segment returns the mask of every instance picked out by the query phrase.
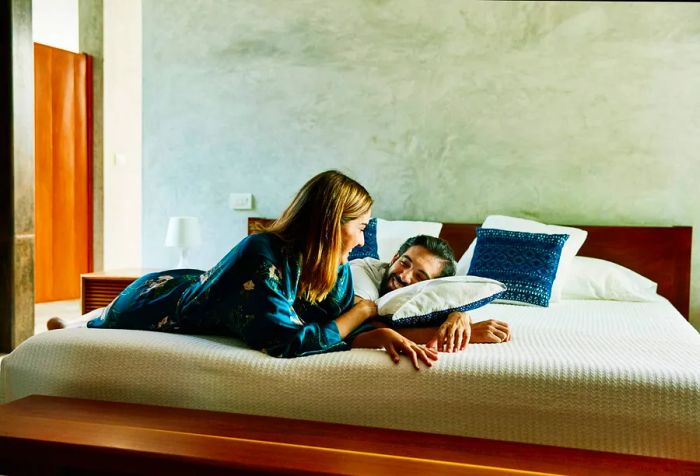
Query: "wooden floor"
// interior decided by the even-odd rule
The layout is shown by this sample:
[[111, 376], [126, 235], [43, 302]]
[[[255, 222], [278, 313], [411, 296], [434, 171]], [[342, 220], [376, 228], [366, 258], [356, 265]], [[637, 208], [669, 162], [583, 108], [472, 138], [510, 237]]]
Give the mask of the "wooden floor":
[[700, 474], [700, 463], [677, 461], [635, 456], [411, 432], [266, 417], [53, 397], [33, 396], [0, 406], [0, 474], [197, 474], [265, 473], [310, 474], [595, 474]]

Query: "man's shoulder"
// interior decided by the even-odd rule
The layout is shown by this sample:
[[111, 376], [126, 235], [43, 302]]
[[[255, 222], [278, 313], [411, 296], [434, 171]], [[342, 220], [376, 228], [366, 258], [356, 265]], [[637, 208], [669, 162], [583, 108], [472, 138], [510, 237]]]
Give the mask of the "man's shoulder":
[[379, 287], [385, 273], [389, 266], [389, 264], [373, 258], [363, 258], [350, 261], [350, 266], [352, 273], [354, 289], [356, 295], [365, 299], [376, 300], [379, 296]]

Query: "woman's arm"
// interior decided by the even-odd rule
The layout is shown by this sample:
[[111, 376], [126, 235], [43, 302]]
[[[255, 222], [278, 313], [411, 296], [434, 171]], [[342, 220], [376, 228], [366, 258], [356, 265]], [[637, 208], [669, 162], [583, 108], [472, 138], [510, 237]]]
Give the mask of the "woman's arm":
[[452, 313], [442, 325], [437, 327], [402, 328], [396, 330], [403, 336], [416, 342], [444, 352], [457, 352], [465, 349], [468, 343], [501, 343], [510, 341], [513, 337], [508, 323], [491, 319], [473, 323], [467, 313]]
[[253, 348], [264, 350], [270, 355], [278, 357], [294, 357], [339, 350], [347, 350], [353, 337], [363, 331], [362, 325], [367, 319], [376, 315], [376, 304], [370, 301], [353, 305], [353, 296], [351, 276], [347, 266], [340, 270], [337, 286], [323, 302], [312, 304], [298, 299], [292, 304], [295, 287], [291, 281], [285, 278], [285, 274], [294, 274], [264, 258], [261, 263], [253, 263], [251, 279], [243, 282], [237, 305], [237, 322], [232, 322], [231, 328]]
[[[452, 312], [441, 326], [429, 327], [423, 327], [401, 328], [395, 329], [400, 335], [417, 343], [438, 351], [447, 352], [457, 352], [465, 349], [471, 338], [471, 323], [470, 316], [464, 312]], [[382, 323], [372, 323], [378, 327], [387, 327]]]
[[352, 306], [353, 307], [335, 319], [341, 338], [345, 339], [346, 336], [366, 321], [366, 320], [377, 316], [377, 307], [375, 302], [367, 300], [361, 300]]
[[[471, 319], [468, 313], [464, 312], [452, 312], [440, 327], [428, 327], [400, 328], [396, 330], [400, 335], [415, 343], [424, 344], [429, 347], [438, 351], [449, 352], [457, 352], [465, 349], [470, 340], [471, 334]], [[377, 320], [370, 323], [377, 328], [387, 328], [385, 324]], [[369, 302], [360, 297], [354, 296], [354, 302], [358, 305], [364, 302]]]

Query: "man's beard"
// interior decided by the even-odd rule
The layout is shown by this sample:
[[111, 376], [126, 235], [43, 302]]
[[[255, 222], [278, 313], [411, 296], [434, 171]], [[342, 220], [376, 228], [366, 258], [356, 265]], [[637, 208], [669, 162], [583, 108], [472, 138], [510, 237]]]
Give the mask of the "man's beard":
[[408, 285], [408, 283], [404, 283], [396, 274], [390, 274], [388, 268], [381, 282], [379, 288], [379, 295], [380, 297], [393, 290], [389, 287], [389, 283], [392, 277], [395, 278], [399, 285], [397, 289]]

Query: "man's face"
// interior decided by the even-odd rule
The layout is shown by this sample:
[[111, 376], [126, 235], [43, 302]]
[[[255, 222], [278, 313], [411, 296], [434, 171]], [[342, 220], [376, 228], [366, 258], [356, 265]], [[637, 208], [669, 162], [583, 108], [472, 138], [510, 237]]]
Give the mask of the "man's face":
[[402, 256], [395, 255], [391, 262], [390, 266], [383, 278], [380, 287], [380, 296], [389, 292], [414, 283], [439, 277], [443, 268], [443, 261], [438, 257], [433, 254], [427, 249], [421, 246], [412, 246], [406, 250]]

